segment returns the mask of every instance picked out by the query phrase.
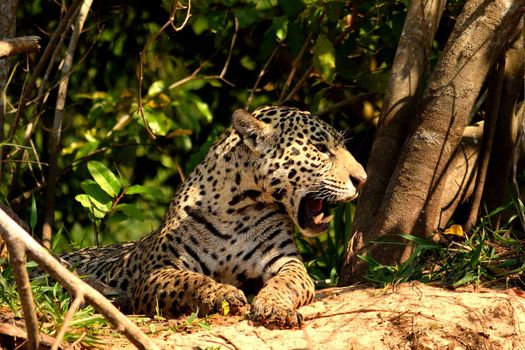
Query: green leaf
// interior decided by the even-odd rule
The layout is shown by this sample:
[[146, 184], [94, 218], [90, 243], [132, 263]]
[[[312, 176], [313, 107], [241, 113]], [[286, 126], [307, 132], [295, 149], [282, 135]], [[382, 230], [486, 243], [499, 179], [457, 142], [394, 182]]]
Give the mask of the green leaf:
[[277, 6], [277, 0], [266, 0], [262, 1], [258, 0], [251, 0], [252, 2], [256, 4], [256, 9], [260, 11], [269, 10], [270, 10]]
[[313, 50], [314, 58], [314, 66], [317, 72], [321, 75], [322, 79], [329, 82], [333, 80], [335, 73], [336, 62], [335, 57], [335, 50], [332, 44], [328, 38], [324, 34], [320, 34], [315, 44]]
[[254, 8], [237, 8], [233, 10], [234, 15], [237, 17], [239, 24], [239, 28], [244, 28], [249, 26], [256, 22], [260, 14], [258, 10]]
[[119, 210], [121, 211], [129, 217], [134, 218], [140, 221], [143, 221], [145, 217], [142, 211], [134, 205], [130, 204], [122, 203], [123, 204], [118, 204], [115, 208], [115, 210]]
[[193, 20], [192, 24], [192, 28], [195, 34], [198, 35], [202, 34], [204, 31], [208, 30], [208, 21], [206, 17], [204, 16], [196, 16]]
[[121, 185], [119, 181], [113, 172], [107, 167], [102, 163], [98, 161], [90, 161], [87, 165], [89, 171], [92, 176], [96, 182], [100, 187], [103, 190], [113, 198], [117, 196], [121, 189]]
[[472, 271], [468, 271], [464, 276], [464, 277], [452, 284], [453, 287], [458, 287], [462, 285], [467, 284], [476, 280], [479, 278], [478, 274], [477, 274]]
[[275, 32], [276, 36], [280, 42], [284, 41], [287, 35], [288, 25], [288, 18], [284, 16], [280, 17], [277, 17], [273, 19], [273, 25]]
[[111, 208], [112, 204], [112, 200], [110, 196], [99, 186], [99, 184], [92, 180], [88, 179], [89, 180], [85, 180], [81, 183], [81, 187], [89, 197], [89, 199], [93, 204], [96, 208], [104, 212], [108, 212]]
[[199, 327], [200, 327], [205, 330], [208, 331], [212, 330], [211, 329], [211, 326], [206, 323], [202, 321], [199, 321], [198, 323]]
[[144, 115], [149, 127], [153, 133], [157, 135], [164, 136], [173, 128], [173, 123], [172, 119], [167, 117], [165, 113], [159, 110], [154, 109], [148, 106], [144, 106]]
[[86, 194], [80, 194], [75, 196], [75, 200], [76, 200], [81, 203], [82, 206], [86, 208], [92, 213], [95, 218], [103, 218], [107, 212], [97, 209], [93, 201], [92, 197], [91, 197]]
[[139, 194], [147, 194], [153, 196], [151, 197], [160, 198], [164, 198], [164, 194], [159, 189], [152, 187], [141, 185], [133, 185], [129, 187], [128, 187], [126, 191], [127, 196], [128, 195]]
[[197, 311], [192, 313], [187, 317], [186, 322], [188, 324], [192, 324], [197, 318], [198, 311], [197, 313]]
[[483, 242], [480, 242], [474, 251], [473, 250], [472, 256], [470, 262], [472, 268], [475, 269], [476, 267], [479, 263], [481, 253], [483, 246]]
[[223, 300], [221, 303], [221, 307], [222, 313], [224, 316], [228, 315], [230, 311], [230, 306], [228, 302], [229, 301]]
[[159, 80], [152, 83], [149, 88], [147, 96], [154, 96], [159, 94], [163, 92], [166, 88], [166, 82], [164, 81]]
[[31, 231], [34, 231], [35, 226], [36, 228], [37, 218], [37, 212], [36, 203], [34, 195], [32, 195], [31, 205], [30, 218], [29, 222], [30, 224]]

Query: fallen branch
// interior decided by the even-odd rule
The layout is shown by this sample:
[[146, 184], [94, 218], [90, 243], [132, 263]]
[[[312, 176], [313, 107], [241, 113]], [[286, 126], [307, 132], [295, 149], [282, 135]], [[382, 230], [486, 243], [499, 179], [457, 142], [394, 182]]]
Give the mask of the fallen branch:
[[24, 54], [31, 53], [39, 51], [40, 47], [39, 43], [40, 37], [38, 36], [27, 36], [23, 37], [20, 37], [9, 39], [0, 40], [0, 59], [3, 58], [20, 54]]
[[[21, 340], [21, 342], [26, 341], [27, 337], [27, 333], [21, 326], [23, 325], [18, 325], [18, 321], [14, 321], [15, 324], [12, 324], [5, 322], [0, 321], [0, 336], [2, 336], [16, 339], [17, 340]], [[53, 343], [54, 343], [56, 339], [48, 335], [42, 334], [40, 341], [40, 345], [47, 347], [51, 347]], [[70, 346], [61, 346], [60, 349], [70, 349]], [[19, 343], [14, 343], [15, 347]]]
[[[158, 349], [157, 345], [152, 342], [139, 328], [124, 315], [108, 300], [101, 294], [72, 273], [52, 256], [46, 249], [39, 244], [13, 220], [2, 210], [0, 210], [0, 235], [5, 241], [9, 247], [20, 245], [23, 251], [54, 279], [70, 292], [77, 299], [83, 299], [90, 304], [112, 324], [116, 330], [120, 332], [124, 335], [139, 349]], [[21, 269], [25, 270], [25, 260], [20, 257], [18, 252], [10, 249], [10, 253], [18, 255], [12, 258], [19, 265]], [[24, 308], [24, 317], [26, 317], [26, 313]], [[57, 342], [61, 341], [57, 336]], [[26, 318], [26, 325], [29, 323]], [[38, 341], [37, 337], [34, 341]]]

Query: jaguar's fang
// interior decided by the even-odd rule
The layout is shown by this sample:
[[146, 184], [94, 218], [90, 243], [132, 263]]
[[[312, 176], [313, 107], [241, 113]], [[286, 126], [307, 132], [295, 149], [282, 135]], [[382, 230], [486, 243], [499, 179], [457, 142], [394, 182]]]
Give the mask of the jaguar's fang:
[[334, 217], [334, 215], [329, 215], [331, 216], [324, 217], [322, 220], [323, 223], [327, 223], [331, 222]]
[[314, 217], [313, 220], [316, 225], [318, 225], [322, 223], [323, 221], [324, 223], [323, 219], [324, 217], [324, 213], [321, 212], [321, 213]]

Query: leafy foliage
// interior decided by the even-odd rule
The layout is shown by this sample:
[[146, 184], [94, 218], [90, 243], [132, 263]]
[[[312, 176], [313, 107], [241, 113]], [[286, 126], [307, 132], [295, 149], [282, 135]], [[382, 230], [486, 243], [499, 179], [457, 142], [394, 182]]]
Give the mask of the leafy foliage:
[[[62, 240], [56, 244], [58, 250], [94, 244], [136, 239], [158, 226], [170, 198], [183, 178], [200, 161], [211, 144], [228, 123], [232, 111], [243, 106], [252, 109], [260, 105], [287, 101], [319, 114], [339, 128], [352, 130], [349, 146], [360, 160], [364, 159], [370, 143], [367, 127], [378, 112], [388, 70], [403, 23], [406, 5], [403, 1], [357, 2], [296, 0], [290, 1], [193, 1], [187, 23], [185, 2], [157, 1], [132, 4], [121, 2], [96, 2], [89, 15], [76, 52], [74, 70], [70, 80], [58, 160], [58, 185], [55, 192], [54, 230], [63, 229]], [[1, 172], [0, 190], [2, 200], [29, 222], [37, 236], [42, 229], [50, 152], [49, 147], [59, 67], [52, 64], [49, 80], [39, 80], [39, 89], [49, 95], [31, 96], [40, 103], [30, 103], [21, 116], [21, 123], [15, 126], [17, 98], [21, 94], [24, 80], [33, 73], [31, 64], [27, 73], [17, 67], [7, 90], [9, 106], [3, 128], [11, 138], [5, 140], [7, 156]], [[19, 4], [18, 18], [19, 34], [52, 33], [58, 27], [62, 3], [25, 1]], [[130, 184], [158, 189], [157, 193], [135, 192]], [[63, 47], [57, 50], [58, 57], [63, 56]], [[32, 194], [35, 200], [34, 208], [29, 202]], [[49, 39], [43, 34], [43, 47]], [[31, 122], [34, 128], [27, 134]]]
[[[451, 233], [439, 242], [420, 238], [410, 235], [400, 235], [410, 243], [414, 244], [415, 248], [411, 256], [403, 263], [395, 266], [386, 266], [369, 257], [361, 257], [369, 263], [369, 270], [367, 277], [371, 282], [381, 285], [401, 283], [412, 280], [452, 287], [459, 287], [468, 284], [473, 284], [477, 286], [504, 285], [508, 287], [524, 285], [525, 264], [523, 240], [519, 240], [520, 233], [512, 229], [512, 225], [516, 217], [512, 217], [506, 226], [496, 230], [490, 227], [490, 217], [504, 208], [500, 209], [483, 217], [478, 225], [471, 233], [464, 236], [458, 236]], [[434, 238], [438, 237], [444, 238], [440, 234], [436, 234]]]
[[[279, 103], [294, 104], [317, 114], [338, 128], [351, 131], [347, 145], [363, 164], [372, 141], [374, 122], [378, 116], [391, 65], [402, 29], [408, 1], [248, 0], [193, 0], [189, 18], [185, 17], [188, 1], [159, 0], [131, 2], [112, 0], [95, 2], [79, 41], [70, 81], [59, 150], [54, 209], [54, 250], [59, 251], [91, 245], [137, 239], [158, 226], [170, 199], [183, 178], [198, 164], [216, 138], [228, 123], [233, 110], [243, 107], [252, 110], [259, 105]], [[12, 78], [5, 89], [6, 115], [0, 122], [0, 201], [10, 206], [27, 222], [35, 235], [40, 235], [47, 203], [45, 197], [52, 147], [50, 147], [60, 65], [65, 49], [56, 47], [56, 55], [46, 66], [47, 74], [33, 77], [40, 54], [26, 61], [20, 56], [13, 60]], [[412, 280], [455, 286], [502, 282], [523, 284], [522, 276], [525, 269], [522, 235], [509, 227], [495, 231], [485, 219], [476, 230], [467, 234], [464, 240], [453, 240], [446, 246], [411, 236], [402, 236], [417, 247], [409, 260], [399, 266], [385, 266], [369, 258], [369, 280], [381, 285]], [[354, 203], [336, 208], [328, 234], [312, 239], [297, 236], [296, 241], [310, 273], [320, 286], [336, 283], [346, 247], [352, 231]], [[70, 2], [28, 0], [19, 2], [17, 35], [42, 35], [42, 47], [47, 46]], [[33, 287], [41, 315], [49, 322], [49, 333], [60, 325], [71, 300], [56, 283], [34, 282]], [[434, 65], [464, 1], [449, 1], [429, 57]], [[19, 302], [7, 267], [0, 276], [0, 304], [19, 314]], [[65, 340], [77, 339], [81, 332], [103, 322], [89, 307], [76, 314], [75, 326]], [[32, 77], [38, 82], [24, 110], [19, 101], [25, 85]], [[209, 329], [207, 322], [197, 320], [196, 313], [187, 318], [187, 326]], [[89, 335], [83, 341], [85, 345], [96, 345]], [[222, 312], [227, 315], [230, 307], [225, 303]], [[64, 32], [65, 43], [72, 33]]]

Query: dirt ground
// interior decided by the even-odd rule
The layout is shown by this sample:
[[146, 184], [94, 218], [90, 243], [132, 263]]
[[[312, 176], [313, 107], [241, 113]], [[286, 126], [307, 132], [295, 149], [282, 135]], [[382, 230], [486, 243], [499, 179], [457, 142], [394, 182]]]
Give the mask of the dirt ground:
[[[346, 349], [450, 349], [525, 349], [525, 292], [516, 289], [496, 290], [466, 288], [455, 291], [432, 287], [419, 283], [407, 283], [384, 289], [359, 287], [333, 288], [318, 292], [315, 302], [300, 309], [306, 320], [304, 328], [296, 330], [272, 330], [253, 325], [242, 317], [224, 316], [214, 316], [201, 320], [189, 320], [187, 316], [174, 320], [162, 320], [140, 319], [136, 320], [143, 330], [163, 349], [258, 349], [327, 349], [331, 350]], [[105, 349], [134, 349], [127, 340], [113, 331], [100, 341]]]
[[523, 292], [516, 290], [497, 291], [484, 289], [476, 291], [466, 289], [453, 291], [429, 286], [419, 283], [406, 283], [393, 288], [381, 289], [352, 287], [327, 289], [319, 292], [314, 303], [301, 309], [307, 323], [301, 330], [270, 330], [263, 327], [255, 327], [245, 320], [220, 317], [209, 319], [210, 330], [195, 329], [190, 333], [168, 331], [155, 334], [154, 339], [160, 346], [169, 349], [364, 349], [525, 349], [525, 301]]

